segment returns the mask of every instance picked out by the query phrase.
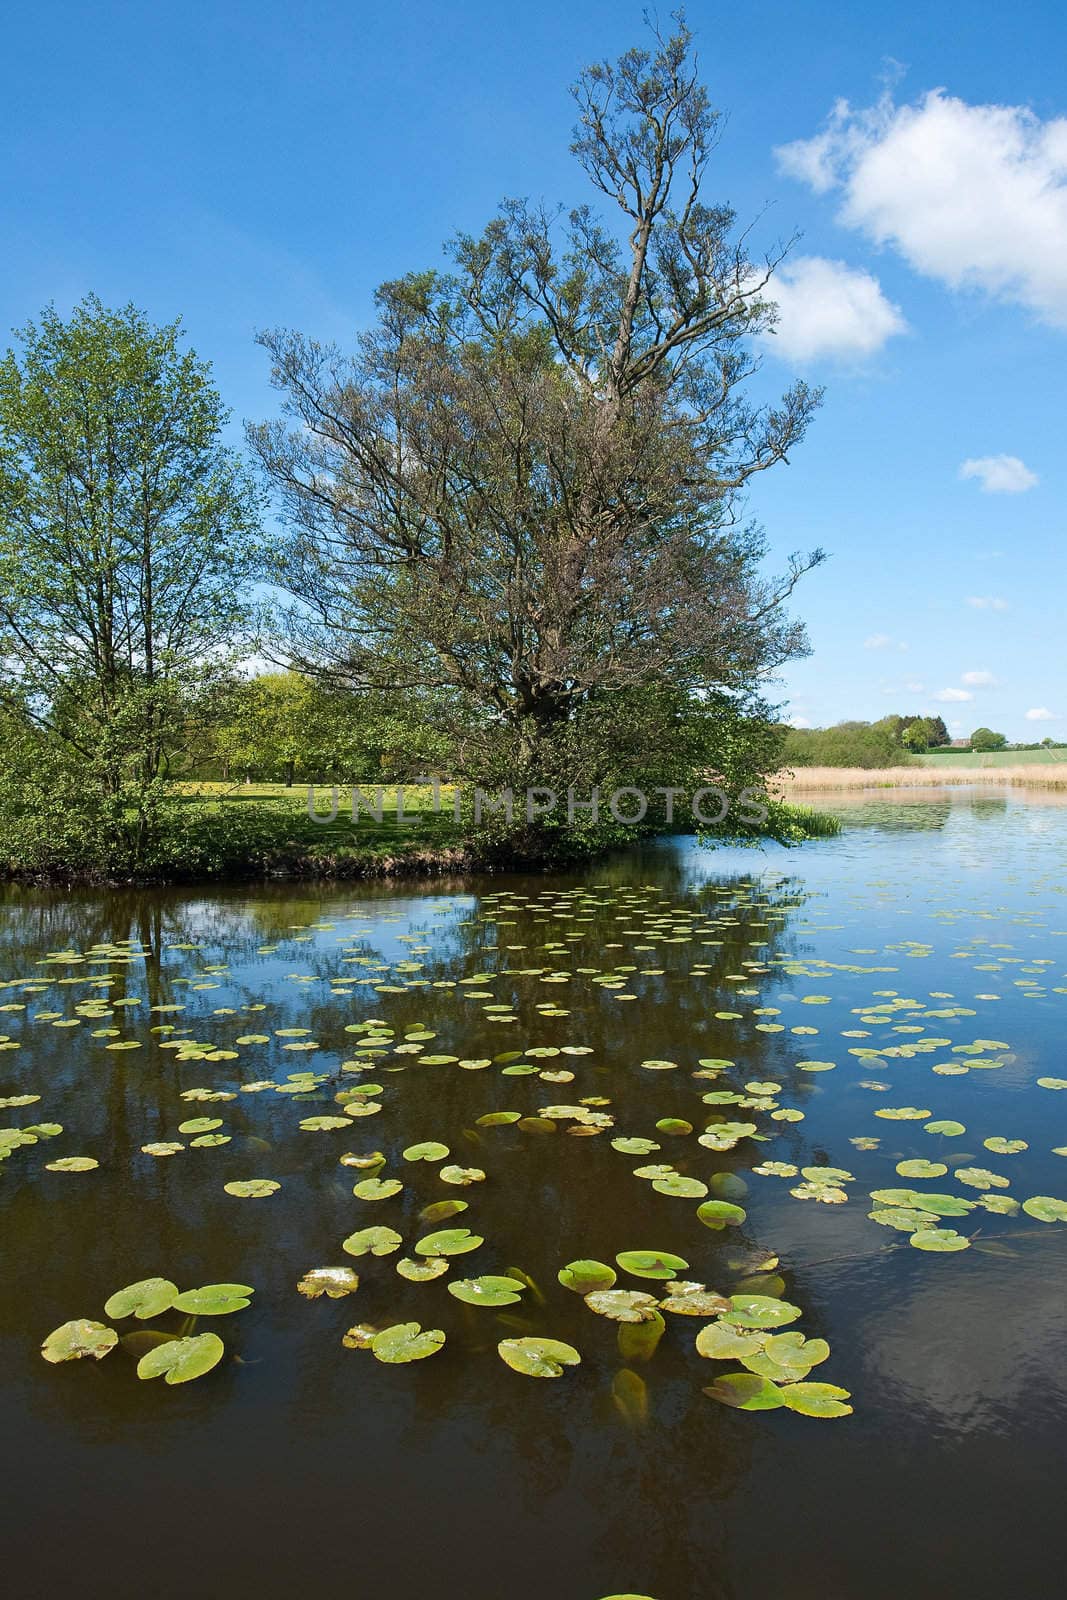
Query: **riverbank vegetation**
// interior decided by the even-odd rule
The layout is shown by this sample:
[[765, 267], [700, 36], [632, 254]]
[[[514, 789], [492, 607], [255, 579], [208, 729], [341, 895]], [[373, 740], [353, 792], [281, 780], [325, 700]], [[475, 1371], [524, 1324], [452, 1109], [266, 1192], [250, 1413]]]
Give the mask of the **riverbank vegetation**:
[[[820, 397], [800, 380], [775, 402], [754, 398], [755, 344], [777, 317], [767, 289], [787, 247], [754, 259], [731, 209], [706, 195], [706, 177], [723, 128], [695, 72], [688, 29], [581, 74], [573, 154], [610, 216], [582, 204], [562, 215], [510, 201], [480, 232], [452, 240], [447, 271], [415, 270], [377, 290], [376, 320], [346, 352], [289, 329], [263, 335], [283, 416], [247, 429], [258, 482], [223, 441], [227, 413], [206, 365], [182, 345], [179, 324], [156, 327], [133, 306], [112, 311], [90, 296], [66, 322], [49, 307], [0, 365], [0, 647], [4, 752], [0, 781], [0, 861], [10, 871], [148, 878], [311, 866], [328, 858], [287, 799], [239, 806], [177, 786], [190, 778], [395, 782], [427, 774], [494, 793], [552, 790], [572, 803], [471, 829], [471, 817], [424, 820], [404, 859], [458, 850], [491, 865], [569, 861], [632, 838], [633, 831], [582, 804], [594, 790], [664, 793], [639, 826], [671, 827], [671, 799], [715, 782], [732, 798], [756, 788], [782, 763], [782, 735], [762, 686], [808, 646], [787, 602], [822, 551], [795, 555], [768, 577], [764, 537], [743, 508], [747, 486], [801, 443]], [[728, 814], [720, 832], [797, 837], [804, 823], [773, 803], [765, 826]], [[344, 846], [372, 860], [398, 843], [356, 831]], [[287, 670], [250, 677], [268, 661]]]

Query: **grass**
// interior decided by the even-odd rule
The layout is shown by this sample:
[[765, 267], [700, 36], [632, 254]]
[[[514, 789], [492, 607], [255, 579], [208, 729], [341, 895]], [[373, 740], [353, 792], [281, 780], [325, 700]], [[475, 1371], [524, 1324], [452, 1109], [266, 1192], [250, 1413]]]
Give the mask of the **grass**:
[[1061, 763], [1067, 771], [1067, 749], [1041, 749], [1023, 752], [1017, 751], [978, 752], [963, 750], [930, 752], [915, 758], [925, 766], [932, 768], [953, 767], [972, 768], [996, 768], [1040, 765]]
[[913, 789], [972, 784], [976, 782], [1032, 788], [1042, 788], [1067, 792], [1067, 761], [1062, 762], [1058, 769], [1051, 763], [1027, 763], [996, 763], [987, 767], [978, 763], [926, 765], [879, 769], [832, 767], [800, 767], [779, 773], [773, 781], [784, 798], [793, 799], [798, 793], [870, 789]]

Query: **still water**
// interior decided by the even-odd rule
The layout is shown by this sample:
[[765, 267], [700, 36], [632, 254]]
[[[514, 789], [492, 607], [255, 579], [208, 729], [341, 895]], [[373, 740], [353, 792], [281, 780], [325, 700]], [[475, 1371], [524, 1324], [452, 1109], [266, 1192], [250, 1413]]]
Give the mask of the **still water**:
[[[433, 1597], [437, 1600], [592, 1600], [629, 1593], [661, 1600], [1045, 1597], [1062, 1592], [1067, 1226], [1020, 1209], [1033, 1197], [1067, 1197], [1067, 808], [960, 791], [847, 803], [843, 835], [795, 849], [703, 851], [694, 840], [666, 841], [572, 877], [502, 877], [434, 885], [61, 894], [7, 890], [0, 916], [0, 1124], [51, 1129], [0, 1164], [3, 1429], [0, 1532], [6, 1592], [21, 1596]], [[688, 1265], [678, 1276], [726, 1294], [763, 1292], [799, 1308], [798, 1331], [831, 1347], [810, 1377], [848, 1391], [852, 1413], [828, 1418], [727, 1408], [703, 1391], [739, 1363], [697, 1355], [698, 1317], [670, 1314], [656, 1351], [619, 1353], [620, 1328], [556, 1281], [565, 1263], [634, 1250], [672, 1251]], [[254, 1288], [248, 1309], [194, 1324], [223, 1338], [226, 1356], [197, 1382], [138, 1381], [136, 1350], [49, 1366], [38, 1353], [46, 1334], [72, 1318], [188, 1333], [178, 1310], [144, 1324], [104, 1317], [104, 1301], [122, 1286], [159, 1274], [184, 1290], [221, 1281]], [[922, 1225], [967, 1241], [942, 1251], [911, 1247], [909, 1230], [871, 1221], [872, 1192], [913, 1189], [976, 1203]], [[341, 1343], [347, 1328], [411, 1322], [446, 1334], [434, 1358], [392, 1366]], [[433, 1228], [465, 1226], [485, 1241], [434, 1281], [407, 1281], [395, 1268]], [[496, 1345], [529, 1334], [569, 1342], [582, 1360], [547, 1382], [508, 1369]], [[462, 1304], [447, 1284], [516, 1267], [530, 1280], [508, 1307]], [[295, 1287], [309, 1268], [347, 1265], [360, 1275], [354, 1295], [306, 1300]], [[380, 1200], [352, 1194], [369, 1174], [338, 1159], [375, 1151], [404, 1188]], [[392, 1254], [347, 1255], [341, 1241], [374, 1225], [402, 1235]], [[744, 1219], [715, 1231], [696, 1216], [703, 1194], [740, 1205]], [[729, 1120], [758, 1130], [719, 1150], [697, 1140]], [[227, 1142], [196, 1145], [178, 1126], [203, 1116]], [[223, 1185], [256, 1178], [281, 1185], [260, 1199], [229, 1194]], [[668, 1286], [617, 1269], [618, 1287], [663, 1297]], [[452, 1220], [419, 1220], [425, 1207], [453, 1197], [468, 1203]], [[427, 1140], [448, 1146], [447, 1158], [406, 1160], [402, 1151]], [[485, 1179], [450, 1185], [441, 1170], [456, 1166]], [[83, 1171], [49, 1169], [68, 1156], [99, 1162]], [[634, 1173], [673, 1168], [665, 1190]], [[478, 1123], [503, 1110], [524, 1121]]]

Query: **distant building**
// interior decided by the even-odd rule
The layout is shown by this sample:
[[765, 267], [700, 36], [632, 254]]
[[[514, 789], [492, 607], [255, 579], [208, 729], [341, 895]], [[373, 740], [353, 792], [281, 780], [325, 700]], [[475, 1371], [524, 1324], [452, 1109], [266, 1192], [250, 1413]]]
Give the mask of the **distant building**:
[[968, 739], [955, 739], [950, 742], [948, 748], [962, 750], [967, 750], [971, 748], [971, 741]]

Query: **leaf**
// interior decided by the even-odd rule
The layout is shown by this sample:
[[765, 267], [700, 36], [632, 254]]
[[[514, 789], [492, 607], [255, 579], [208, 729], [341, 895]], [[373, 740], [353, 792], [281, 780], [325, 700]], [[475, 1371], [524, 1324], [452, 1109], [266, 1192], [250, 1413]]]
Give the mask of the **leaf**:
[[42, 1346], [41, 1353], [44, 1359], [51, 1364], [90, 1357], [100, 1361], [118, 1342], [119, 1337], [116, 1331], [96, 1321], [85, 1319], [74, 1319], [62, 1325], [49, 1334]]
[[784, 1404], [783, 1394], [773, 1382], [757, 1375], [745, 1372], [724, 1375], [704, 1389], [704, 1393], [721, 1403], [733, 1408], [749, 1410], [761, 1410], [778, 1409]]
[[664, 1252], [644, 1250], [618, 1252], [615, 1259], [618, 1265], [625, 1271], [633, 1275], [648, 1279], [661, 1280], [672, 1280], [677, 1273], [688, 1269], [688, 1262], [677, 1256]]
[[353, 1188], [353, 1195], [360, 1199], [370, 1201], [382, 1200], [393, 1197], [401, 1192], [404, 1186], [401, 1181], [394, 1179], [381, 1179], [374, 1177], [359, 1181]]
[[278, 1181], [265, 1179], [251, 1179], [227, 1182], [224, 1186], [224, 1191], [232, 1196], [247, 1198], [256, 1198], [267, 1197], [278, 1191], [281, 1186]]
[[253, 1288], [240, 1284], [218, 1283], [183, 1292], [176, 1297], [173, 1304], [176, 1309], [196, 1315], [227, 1315], [247, 1307], [250, 1302], [249, 1298], [254, 1292]]
[[830, 1418], [852, 1414], [853, 1408], [844, 1402], [850, 1398], [849, 1392], [834, 1385], [816, 1382], [800, 1382], [784, 1386], [780, 1391], [782, 1403], [790, 1409], [805, 1416], [821, 1418]]
[[695, 1348], [702, 1357], [719, 1360], [740, 1359], [754, 1354], [763, 1348], [765, 1336], [757, 1332], [750, 1331], [718, 1321], [709, 1323], [697, 1335]]
[[539, 1378], [559, 1378], [565, 1367], [580, 1365], [581, 1357], [578, 1351], [569, 1344], [549, 1338], [537, 1337], [522, 1337], [500, 1341], [497, 1347], [501, 1359], [513, 1370], [528, 1376]]
[[628, 1362], [636, 1361], [645, 1362], [651, 1359], [666, 1329], [666, 1322], [660, 1313], [656, 1312], [650, 1319], [639, 1323], [620, 1323], [617, 1334], [617, 1344], [621, 1358]]
[[430, 1141], [409, 1145], [402, 1152], [403, 1159], [411, 1161], [419, 1161], [434, 1162], [445, 1159], [450, 1153], [448, 1146], [442, 1143]]
[[331, 1299], [337, 1299], [355, 1292], [359, 1285], [359, 1278], [353, 1269], [341, 1266], [309, 1269], [296, 1285], [297, 1291], [306, 1298], [315, 1299], [325, 1296]]
[[585, 1296], [585, 1303], [596, 1313], [615, 1321], [635, 1323], [652, 1320], [658, 1309], [658, 1301], [651, 1295], [637, 1291], [621, 1289], [609, 1289], [590, 1293]]
[[206, 1373], [216, 1366], [224, 1354], [224, 1342], [216, 1335], [209, 1332], [194, 1336], [170, 1340], [145, 1354], [139, 1361], [136, 1370], [139, 1379], [148, 1380], [164, 1375], [167, 1385], [176, 1385], [190, 1381]]
[[161, 1277], [154, 1277], [139, 1281], [113, 1293], [105, 1303], [104, 1310], [108, 1317], [119, 1319], [132, 1316], [140, 1320], [148, 1320], [171, 1308], [177, 1299], [179, 1291], [174, 1283]]
[[389, 1364], [404, 1364], [429, 1357], [437, 1353], [445, 1343], [445, 1333], [439, 1329], [423, 1330], [418, 1322], [409, 1322], [393, 1325], [374, 1335], [370, 1345], [371, 1351], [378, 1361]]
[[585, 1296], [597, 1290], [609, 1289], [615, 1284], [617, 1275], [612, 1267], [604, 1263], [590, 1259], [580, 1259], [569, 1263], [558, 1272], [558, 1281], [565, 1287], [580, 1295]]
[[427, 1256], [451, 1256], [473, 1251], [484, 1243], [484, 1239], [465, 1228], [436, 1231], [417, 1241], [414, 1248], [417, 1254]]
[[895, 1169], [900, 1176], [915, 1178], [934, 1178], [942, 1176], [948, 1171], [946, 1164], [920, 1158], [898, 1162]]
[[382, 1256], [393, 1253], [402, 1243], [402, 1236], [391, 1228], [378, 1226], [355, 1231], [342, 1242], [342, 1248], [348, 1253], [357, 1257], [367, 1254]]
[[779, 1327], [796, 1320], [802, 1314], [800, 1308], [786, 1301], [762, 1295], [736, 1294], [729, 1297], [732, 1309], [722, 1317], [725, 1322], [742, 1327], [759, 1329]]
[[450, 1262], [443, 1257], [432, 1257], [422, 1260], [406, 1257], [396, 1262], [396, 1271], [404, 1279], [415, 1282], [431, 1281], [447, 1273], [450, 1269]]
[[61, 1158], [45, 1164], [45, 1170], [61, 1172], [83, 1172], [99, 1168], [99, 1162], [95, 1158], [71, 1156], [72, 1157]]
[[909, 1242], [915, 1248], [931, 1252], [958, 1252], [970, 1247], [970, 1240], [951, 1229], [930, 1228], [920, 1230], [911, 1235]]
[[465, 1168], [453, 1164], [439, 1168], [439, 1175], [443, 1182], [459, 1186], [468, 1186], [486, 1180], [486, 1173], [481, 1169], [475, 1167]]
[[1022, 1202], [1022, 1210], [1031, 1217], [1046, 1223], [1058, 1221], [1067, 1221], [1067, 1201], [1049, 1196], [1034, 1196]]
[[674, 1173], [667, 1177], [657, 1178], [652, 1181], [652, 1188], [662, 1194], [682, 1198], [702, 1198], [708, 1194], [707, 1186], [700, 1180]]
[[447, 1286], [448, 1292], [464, 1303], [472, 1305], [484, 1305], [494, 1307], [517, 1303], [520, 1299], [524, 1286], [509, 1277], [488, 1275], [476, 1278], [452, 1281]]
[[747, 1214], [743, 1208], [724, 1200], [715, 1199], [705, 1201], [697, 1208], [696, 1216], [704, 1226], [714, 1230], [721, 1230], [728, 1226], [738, 1226], [746, 1220]]

